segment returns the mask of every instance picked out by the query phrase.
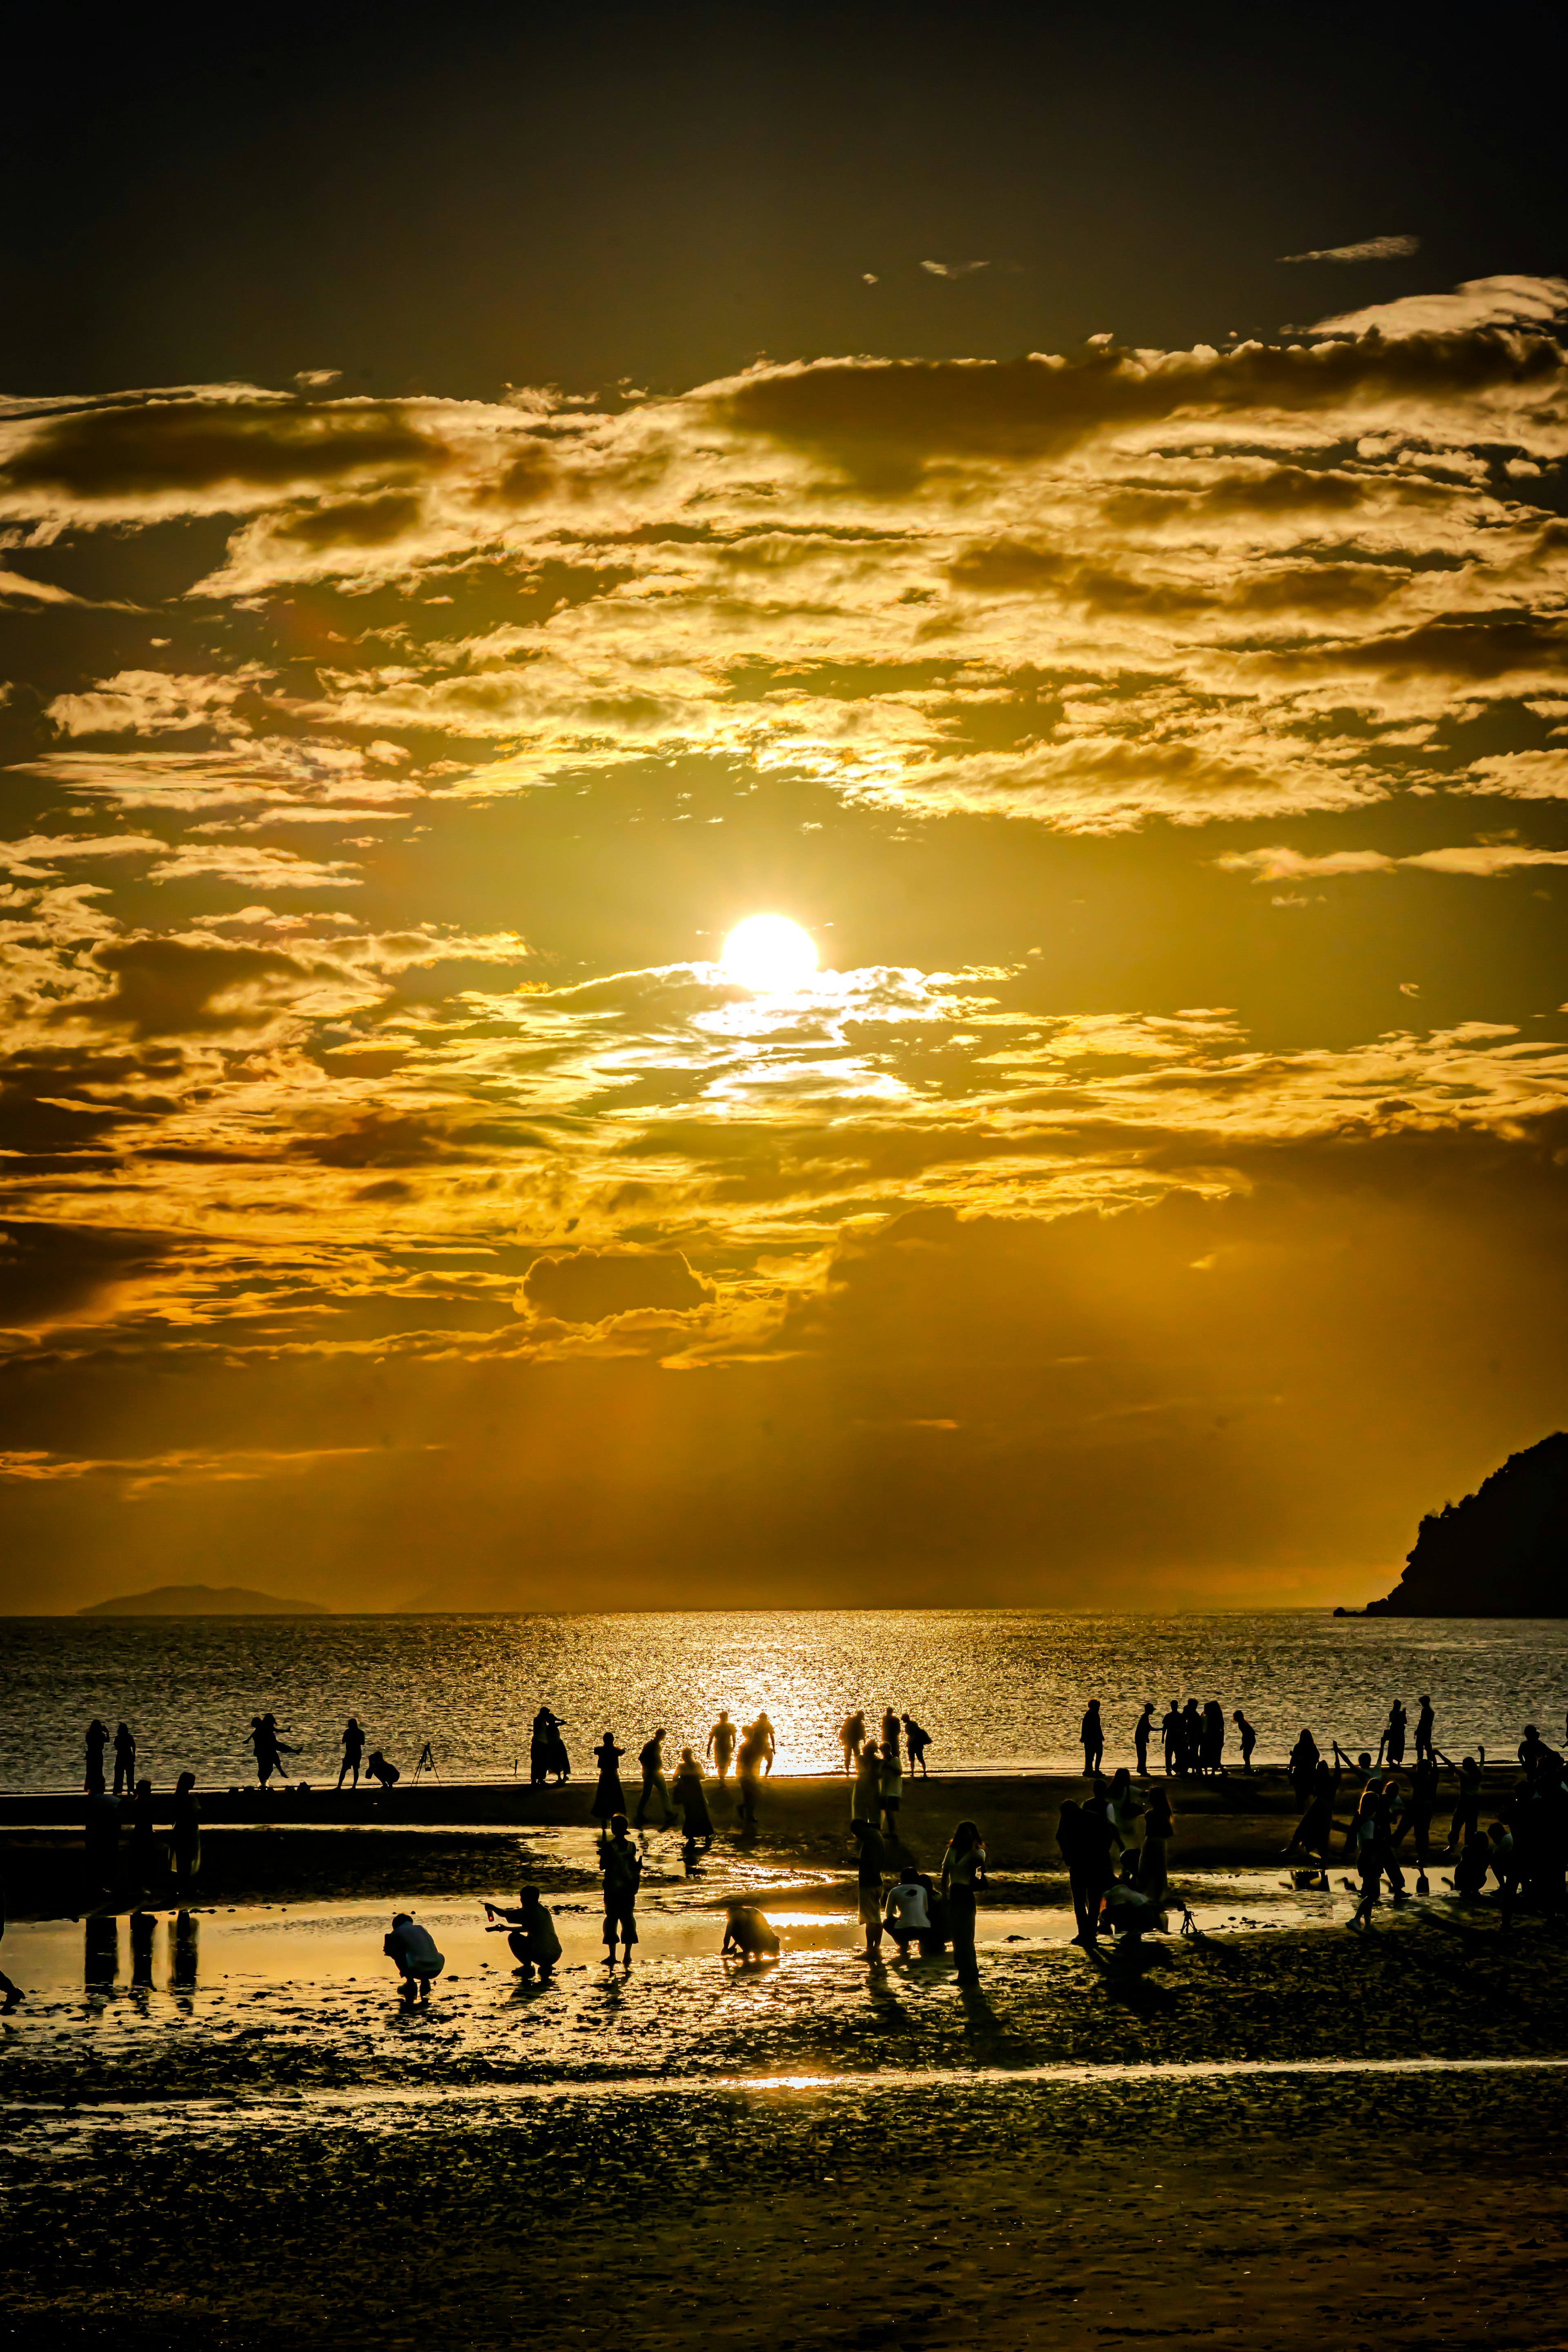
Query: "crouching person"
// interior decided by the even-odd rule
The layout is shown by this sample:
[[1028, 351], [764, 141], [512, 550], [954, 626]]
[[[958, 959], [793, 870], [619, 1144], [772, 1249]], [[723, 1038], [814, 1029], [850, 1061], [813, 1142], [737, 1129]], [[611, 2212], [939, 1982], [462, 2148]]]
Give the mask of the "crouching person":
[[525, 1884], [520, 1890], [519, 1907], [506, 1908], [485, 1903], [489, 1923], [487, 1933], [506, 1933], [509, 1946], [524, 1980], [531, 1980], [536, 1967], [542, 1983], [549, 1983], [563, 1949], [549, 1908], [542, 1904], [536, 1887]]
[[447, 1963], [427, 1929], [405, 1912], [395, 1914], [391, 1930], [384, 1940], [384, 1953], [396, 1964], [402, 1979], [405, 2000], [428, 2000], [431, 1981], [442, 1972]]

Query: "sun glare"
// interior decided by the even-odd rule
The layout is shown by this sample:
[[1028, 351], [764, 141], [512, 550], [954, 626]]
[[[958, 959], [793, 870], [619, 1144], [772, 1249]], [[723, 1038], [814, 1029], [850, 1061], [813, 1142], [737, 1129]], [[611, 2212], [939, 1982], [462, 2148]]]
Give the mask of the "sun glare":
[[757, 914], [744, 919], [727, 935], [719, 962], [727, 978], [757, 992], [784, 993], [799, 990], [808, 982], [817, 969], [817, 950], [808, 932], [789, 919], [772, 914]]

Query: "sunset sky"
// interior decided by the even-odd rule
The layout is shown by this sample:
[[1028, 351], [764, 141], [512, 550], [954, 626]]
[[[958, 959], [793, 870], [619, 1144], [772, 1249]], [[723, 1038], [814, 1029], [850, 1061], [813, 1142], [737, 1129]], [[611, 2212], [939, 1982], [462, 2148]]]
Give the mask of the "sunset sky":
[[[5, 256], [0, 518], [6, 1062], [0, 1108], [0, 1609], [50, 1610], [174, 1580], [246, 1584], [346, 1608], [995, 1602], [1106, 1608], [1360, 1601], [1394, 1583], [1419, 1517], [1568, 1419], [1568, 251], [1551, 17], [1503, 10], [1487, 55], [1426, 56], [1372, 15], [1170, 32], [1042, 15], [1030, 33], [928, 11], [610, 12], [581, 28], [387, 16], [153, 56], [143, 22], [86, 60], [41, 47], [12, 171], [26, 195]], [[822, 967], [805, 988], [759, 993], [718, 968], [731, 927], [762, 911], [802, 926]]]

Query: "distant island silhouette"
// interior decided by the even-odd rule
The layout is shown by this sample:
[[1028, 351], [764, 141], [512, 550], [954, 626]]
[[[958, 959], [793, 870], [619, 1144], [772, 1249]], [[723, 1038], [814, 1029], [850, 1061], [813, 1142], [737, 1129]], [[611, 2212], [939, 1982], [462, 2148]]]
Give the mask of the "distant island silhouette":
[[107, 1617], [141, 1616], [267, 1616], [324, 1615], [331, 1612], [319, 1604], [285, 1599], [242, 1588], [191, 1584], [161, 1586], [143, 1592], [110, 1599], [78, 1610], [78, 1615]]
[[1399, 1585], [1388, 1596], [1367, 1604], [1366, 1615], [1417, 1616], [1561, 1617], [1568, 1614], [1568, 1433], [1559, 1432], [1508, 1459], [1474, 1494], [1424, 1517]]

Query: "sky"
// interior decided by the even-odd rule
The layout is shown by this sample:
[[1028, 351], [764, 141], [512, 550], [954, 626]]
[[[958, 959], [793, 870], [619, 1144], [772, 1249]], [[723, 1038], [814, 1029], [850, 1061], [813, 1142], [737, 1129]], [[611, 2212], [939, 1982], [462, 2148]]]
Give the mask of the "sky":
[[[1421, 1517], [1567, 1420], [1568, 238], [1553, 106], [1563, 35], [1544, 11], [1504, 10], [1451, 56], [1395, 14], [1195, 17], [609, 10], [576, 26], [528, 11], [259, 18], [171, 57], [134, 27], [30, 32], [32, 105], [13, 148], [19, 227], [0, 261], [0, 869], [6, 949], [0, 1175], [0, 1610], [56, 1611], [171, 1581], [244, 1584], [343, 1609], [975, 1604], [1109, 1609], [1355, 1605], [1394, 1583]], [[765, 911], [807, 934], [819, 968], [805, 986], [748, 986], [721, 960], [732, 927]]]

